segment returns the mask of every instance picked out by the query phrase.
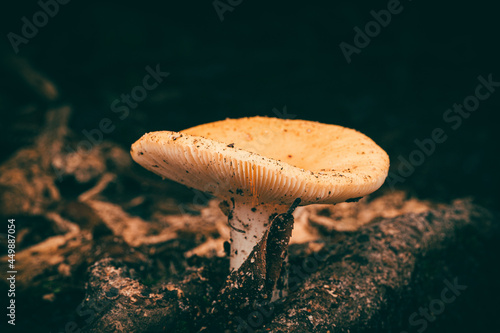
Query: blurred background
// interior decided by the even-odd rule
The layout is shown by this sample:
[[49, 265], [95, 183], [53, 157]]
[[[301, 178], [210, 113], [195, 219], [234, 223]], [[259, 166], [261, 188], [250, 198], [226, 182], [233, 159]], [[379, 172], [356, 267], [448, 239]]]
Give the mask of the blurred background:
[[[68, 104], [72, 109], [69, 125], [76, 143], [86, 139], [85, 133], [99, 128], [102, 118], [112, 121], [102, 138], [116, 143], [128, 151], [131, 144], [145, 132], [159, 130], [179, 130], [203, 123], [228, 118], [262, 115], [312, 120], [354, 128], [369, 136], [390, 154], [392, 175], [401, 176], [402, 165], [418, 147], [414, 141], [429, 139], [433, 130], [441, 127], [447, 138], [445, 142], [435, 144], [435, 151], [418, 163], [408, 175], [383, 186], [406, 190], [411, 196], [446, 203], [455, 198], [470, 197], [483, 206], [495, 208], [499, 200], [498, 143], [500, 100], [500, 86], [468, 116], [451, 122], [443, 118], [448, 109], [474, 95], [481, 77], [500, 83], [499, 6], [496, 2], [481, 1], [467, 2], [418, 0], [386, 1], [227, 1], [73, 1], [59, 3], [53, 17], [33, 17], [44, 8], [35, 1], [13, 1], [3, 4], [0, 16], [0, 163], [7, 161], [18, 149], [31, 145], [43, 126], [46, 110]], [[367, 23], [375, 20], [373, 12], [387, 11], [388, 6], [397, 10], [388, 24], [372, 34], [362, 47], [356, 45], [356, 27], [364, 31]], [[158, 68], [162, 73], [156, 86], [149, 90], [141, 89], [145, 76]], [[340, 46], [344, 42], [356, 48], [348, 62]], [[40, 23], [36, 33], [26, 27], [23, 18]], [[140, 97], [127, 103], [123, 98], [133, 92]]]

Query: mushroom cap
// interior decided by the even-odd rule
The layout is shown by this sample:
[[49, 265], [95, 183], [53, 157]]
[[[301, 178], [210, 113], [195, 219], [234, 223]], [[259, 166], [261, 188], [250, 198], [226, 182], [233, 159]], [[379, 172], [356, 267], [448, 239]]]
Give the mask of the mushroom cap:
[[253, 204], [262, 203], [290, 204], [297, 198], [301, 198], [301, 205], [316, 203], [336, 203], [364, 196], [378, 189], [383, 183], [388, 173], [389, 159], [385, 151], [372, 140], [358, 131], [340, 126], [302, 120], [292, 120], [264, 117], [250, 117], [252, 118], [228, 119], [190, 128], [180, 132], [164, 131], [147, 133], [132, 145], [131, 154], [134, 160], [147, 169], [157, 174], [201, 191], [207, 192], [224, 199], [247, 200]]

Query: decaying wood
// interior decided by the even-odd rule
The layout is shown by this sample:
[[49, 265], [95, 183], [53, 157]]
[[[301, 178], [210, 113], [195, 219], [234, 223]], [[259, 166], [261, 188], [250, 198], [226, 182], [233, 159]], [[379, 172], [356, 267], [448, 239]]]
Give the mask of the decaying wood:
[[90, 277], [87, 287], [87, 294], [82, 306], [83, 311], [91, 311], [99, 317], [95, 321], [93, 317], [87, 318], [87, 325], [84, 332], [166, 332], [175, 330], [182, 318], [183, 300], [184, 296], [182, 290], [173, 286], [166, 286], [161, 292], [154, 292], [133, 278], [134, 272], [123, 265], [114, 262], [110, 259], [105, 259], [90, 267]]
[[[55, 213], [49, 213], [45, 216], [54, 223], [62, 234], [50, 237], [43, 241], [17, 253], [16, 258], [16, 265], [18, 273], [18, 286], [25, 288], [36, 286], [39, 283], [42, 276], [46, 277], [52, 275], [57, 277], [60, 274], [66, 277], [70, 276], [72, 271], [81, 265], [85, 260], [85, 253], [90, 250], [92, 237], [89, 231], [82, 230], [75, 224], [63, 218]], [[6, 263], [8, 258], [5, 256], [0, 259], [2, 263]]]
[[[420, 298], [435, 289], [439, 291], [444, 279], [466, 281], [474, 279], [474, 271], [467, 266], [476, 262], [487, 263], [495, 253], [490, 253], [485, 257], [485, 249], [491, 248], [499, 234], [498, 217], [466, 201], [457, 200], [451, 205], [419, 214], [409, 214], [377, 221], [354, 232], [327, 239], [322, 250], [305, 257], [295, 257], [291, 251], [291, 295], [282, 303], [266, 304], [269, 295], [264, 286], [265, 274], [263, 251], [254, 251], [244, 264], [245, 268], [234, 273], [227, 280], [221, 292], [217, 295], [213, 304], [206, 303], [206, 308], [196, 308], [197, 316], [190, 312], [190, 308], [197, 300], [196, 293], [184, 294], [182, 284], [169, 287], [176, 290], [174, 300], [167, 306], [161, 306], [155, 303], [160, 296], [158, 292], [141, 296], [141, 302], [110, 301], [110, 308], [91, 324], [91, 331], [109, 330], [111, 320], [116, 325], [126, 313], [131, 320], [125, 321], [126, 329], [141, 331], [155, 331], [160, 327], [169, 327], [169, 332], [181, 332], [185, 329], [220, 332], [225, 330], [247, 332], [259, 331], [286, 332], [362, 332], [406, 329], [408, 316], [420, 302], [429, 302]], [[106, 279], [92, 280], [95, 273], [91, 270], [91, 279], [85, 303], [95, 301], [95, 290], [108, 290], [113, 284]], [[192, 316], [189, 325], [173, 326], [174, 318], [183, 318], [176, 323], [184, 323], [185, 316]], [[200, 278], [197, 285], [202, 289], [209, 285]], [[253, 287], [252, 302], [248, 302], [248, 293]], [[464, 242], [469, 236], [477, 240], [470, 243]], [[226, 306], [235, 302], [242, 307]], [[144, 316], [130, 315], [132, 313], [149, 314]], [[151, 319], [150, 314], [157, 314], [158, 318]], [[198, 289], [197, 293], [211, 295]], [[424, 288], [420, 293], [414, 291], [419, 288]], [[258, 246], [262, 247], [265, 241], [261, 241]]]
[[[111, 203], [94, 200], [88, 200], [86, 203], [99, 217], [112, 232], [114, 235], [119, 236], [132, 247], [138, 247], [142, 245], [148, 244], [148, 245], [161, 243], [177, 238], [177, 233], [167, 228], [157, 228], [140, 218], [131, 216], [125, 212], [118, 206]], [[155, 235], [151, 234], [152, 230], [158, 231]]]
[[[362, 332], [415, 330], [415, 325], [410, 327], [409, 316], [423, 305], [429, 305], [428, 295], [436, 294], [433, 298], [438, 298], [446, 283], [456, 279], [463, 284], [473, 283], [478, 276], [473, 267], [488, 265], [498, 254], [498, 246], [494, 245], [499, 235], [499, 221], [497, 216], [466, 201], [457, 200], [451, 205], [419, 214], [409, 214], [383, 220], [360, 229], [337, 244], [327, 244], [326, 250], [311, 259], [310, 267], [317, 266], [309, 276], [305, 278], [299, 290], [291, 296], [282, 310], [269, 318], [271, 322], [263, 326], [263, 330], [275, 332]], [[457, 316], [450, 310], [449, 316]], [[474, 242], [467, 241], [474, 238]]]
[[70, 107], [65, 106], [49, 110], [46, 114], [46, 125], [35, 141], [35, 146], [21, 149], [8, 160], [0, 166], [0, 208], [5, 215], [35, 215], [44, 213], [50, 205], [60, 200], [60, 194], [55, 182], [54, 171], [51, 166], [52, 161], [59, 152], [67, 131], [67, 124], [70, 113]]
[[354, 231], [367, 224], [377, 219], [386, 218], [393, 218], [397, 216], [412, 213], [418, 214], [427, 211], [438, 206], [427, 201], [409, 197], [404, 191], [386, 191], [386, 193], [378, 193], [377, 197], [373, 199], [366, 197], [355, 203], [349, 202], [339, 203], [335, 205], [311, 205], [298, 208], [295, 213], [296, 225], [292, 238], [291, 243], [302, 243], [316, 240], [321, 238], [321, 231], [328, 233], [335, 231]]

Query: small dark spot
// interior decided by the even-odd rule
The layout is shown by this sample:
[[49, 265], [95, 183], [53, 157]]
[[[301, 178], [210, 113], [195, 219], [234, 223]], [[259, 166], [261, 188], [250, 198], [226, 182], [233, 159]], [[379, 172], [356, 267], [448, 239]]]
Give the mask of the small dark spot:
[[227, 147], [234, 148], [234, 143], [231, 143], [227, 145]]
[[152, 165], [152, 167], [156, 168], [160, 168], [159, 167], [158, 165]]
[[221, 201], [219, 205], [220, 210], [224, 213], [224, 215], [228, 216], [232, 215], [231, 212], [231, 208], [230, 210], [229, 203], [226, 201]]
[[289, 153], [288, 158], [292, 158], [292, 154], [291, 156]]
[[139, 155], [144, 155], [144, 153], [142, 152], [140, 152]]
[[367, 265], [369, 262], [367, 258], [358, 254], [356, 254], [348, 258], [354, 262], [358, 263], [362, 265]]
[[114, 299], [118, 297], [119, 295], [119, 289], [118, 289], [115, 287], [111, 287], [109, 290], [105, 291], [105, 296], [109, 299]]
[[186, 173], [189, 173], [188, 169], [187, 171], [186, 169]]
[[225, 241], [223, 245], [224, 247], [224, 251], [228, 257], [229, 255], [230, 257], [230, 243], [226, 241]]
[[317, 215], [320, 216], [330, 217], [331, 215], [331, 211], [327, 208], [322, 208], [317, 211]]
[[238, 188], [237, 190], [236, 188], [236, 193], [239, 195], [243, 196], [243, 190], [242, 190]]
[[361, 243], [366, 242], [369, 240], [369, 236], [365, 234], [361, 234], [363, 235], [358, 236], [357, 241]]
[[254, 207], [252, 208], [251, 209], [252, 212], [256, 212], [256, 208]]
[[346, 200], [345, 202], [358, 202], [361, 198], [362, 200], [362, 197], [359, 197], [355, 198], [351, 198]]

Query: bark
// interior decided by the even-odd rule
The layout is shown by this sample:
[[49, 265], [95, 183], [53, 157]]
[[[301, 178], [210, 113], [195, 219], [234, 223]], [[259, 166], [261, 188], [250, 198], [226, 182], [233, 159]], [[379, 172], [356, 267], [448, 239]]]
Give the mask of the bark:
[[[108, 274], [97, 273], [102, 263], [92, 267], [85, 304], [91, 304], [103, 299], [112, 287], [122, 290], [126, 286], [134, 286], [134, 291], [127, 293], [119, 291], [117, 300], [112, 300], [87, 330], [92, 332], [117, 330], [122, 331], [153, 332], [165, 329], [169, 332], [193, 331], [234, 332], [320, 332], [415, 331], [423, 327], [424, 323], [410, 324], [408, 318], [421, 307], [429, 307], [430, 301], [441, 299], [443, 289], [455, 287], [456, 296], [452, 302], [444, 303], [446, 310], [431, 315], [424, 325], [437, 329], [451, 323], [446, 320], [467, 308], [467, 301], [481, 290], [481, 284], [492, 282], [486, 271], [492, 267], [490, 263], [499, 250], [495, 239], [499, 236], [498, 216], [467, 201], [457, 200], [451, 205], [419, 214], [408, 214], [371, 223], [354, 232], [332, 234], [325, 240], [323, 250], [304, 256], [304, 246], [292, 246], [290, 253], [290, 295], [281, 302], [267, 303], [269, 293], [264, 284], [265, 268], [254, 264], [251, 271], [249, 261], [244, 264], [249, 273], [245, 279], [233, 273], [218, 294], [207, 292], [209, 282], [198, 280], [196, 292], [184, 292], [192, 281], [170, 286], [172, 296], [146, 290], [141, 283], [118, 272], [117, 277], [126, 280], [118, 283]], [[200, 303], [200, 295], [212, 298], [212, 302]], [[255, 250], [249, 260], [253, 258], [265, 252]], [[243, 281], [239, 288], [233, 287]], [[445, 294], [449, 298], [454, 294]]]

